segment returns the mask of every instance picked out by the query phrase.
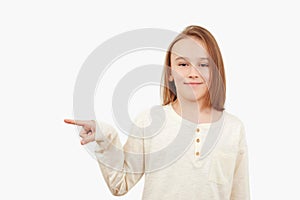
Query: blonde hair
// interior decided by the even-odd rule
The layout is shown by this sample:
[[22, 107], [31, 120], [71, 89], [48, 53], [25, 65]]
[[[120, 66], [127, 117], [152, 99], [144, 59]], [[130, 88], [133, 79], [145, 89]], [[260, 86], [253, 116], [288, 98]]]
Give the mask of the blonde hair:
[[210, 78], [208, 86], [208, 90], [204, 97], [204, 108], [208, 107], [212, 107], [219, 111], [225, 110], [224, 105], [226, 97], [226, 83], [224, 66], [222, 56], [218, 45], [214, 37], [209, 31], [202, 27], [193, 25], [187, 27], [172, 41], [167, 50], [162, 77], [161, 93], [163, 96], [163, 106], [173, 102], [177, 100], [177, 94], [175, 85], [174, 81], [168, 81], [171, 74], [171, 50], [175, 43], [184, 38], [190, 37], [194, 37], [201, 40], [205, 47], [207, 52], [210, 57], [209, 59], [213, 65], [213, 67], [209, 67]]

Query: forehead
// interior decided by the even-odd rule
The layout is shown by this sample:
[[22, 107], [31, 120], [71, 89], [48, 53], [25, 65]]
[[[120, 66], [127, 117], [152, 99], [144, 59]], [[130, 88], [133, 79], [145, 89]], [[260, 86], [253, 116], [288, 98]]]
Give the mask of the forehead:
[[184, 38], [182, 39], [181, 39], [174, 44], [171, 50], [171, 53], [176, 56], [179, 56], [191, 58], [204, 57], [208, 57], [208, 55], [206, 51], [204, 43], [199, 39], [195, 38]]

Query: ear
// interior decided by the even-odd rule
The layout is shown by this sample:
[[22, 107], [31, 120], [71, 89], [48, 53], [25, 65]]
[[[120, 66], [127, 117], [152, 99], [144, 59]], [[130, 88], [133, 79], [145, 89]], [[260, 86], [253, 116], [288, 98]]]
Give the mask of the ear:
[[173, 76], [171, 75], [170, 74], [169, 79], [170, 82], [174, 80]]

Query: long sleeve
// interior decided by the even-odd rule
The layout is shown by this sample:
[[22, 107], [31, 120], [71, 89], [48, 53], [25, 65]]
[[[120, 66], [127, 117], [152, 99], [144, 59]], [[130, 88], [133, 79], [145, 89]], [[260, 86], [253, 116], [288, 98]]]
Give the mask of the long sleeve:
[[142, 177], [144, 173], [145, 168], [144, 153], [144, 148], [143, 129], [145, 114], [145, 112], [141, 112], [135, 119], [130, 131], [128, 138], [126, 142], [123, 147], [118, 136], [118, 134], [114, 128], [108, 124], [103, 122], [97, 122], [95, 138], [96, 143], [97, 143], [95, 152], [96, 158], [106, 183], [110, 190], [113, 195], [118, 196], [125, 195]]
[[230, 200], [250, 200], [249, 176], [248, 163], [248, 150], [245, 133], [245, 129], [243, 123], [241, 127], [241, 132], [239, 146], [239, 151], [237, 155], [235, 169], [234, 173], [232, 189], [231, 196]]

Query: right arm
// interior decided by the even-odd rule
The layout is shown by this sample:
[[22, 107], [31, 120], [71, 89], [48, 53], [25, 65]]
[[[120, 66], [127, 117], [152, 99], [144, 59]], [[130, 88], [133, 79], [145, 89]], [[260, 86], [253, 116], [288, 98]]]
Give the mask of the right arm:
[[110, 190], [112, 194], [116, 196], [120, 196], [126, 194], [142, 177], [144, 173], [145, 169], [145, 151], [144, 142], [143, 135], [144, 137], [143, 128], [146, 120], [145, 115], [146, 112], [141, 112], [136, 118], [132, 126], [127, 140], [123, 147], [118, 136], [118, 134], [114, 128], [108, 124], [103, 122], [96, 122], [96, 127], [95, 140], [97, 144], [95, 152], [96, 158], [101, 171], [106, 183]]
[[83, 145], [93, 141], [97, 144], [94, 152], [99, 166], [106, 183], [113, 195], [118, 196], [126, 194], [142, 177], [145, 171], [145, 149], [143, 135], [144, 137], [144, 131], [145, 124], [149, 122], [149, 118], [146, 117], [147, 111], [145, 111], [140, 113], [135, 119], [130, 131], [127, 141], [123, 147], [116, 131], [112, 126], [106, 123], [93, 120], [86, 121], [65, 119], [65, 123], [82, 126], [82, 131], [79, 133], [82, 138], [81, 144]]

